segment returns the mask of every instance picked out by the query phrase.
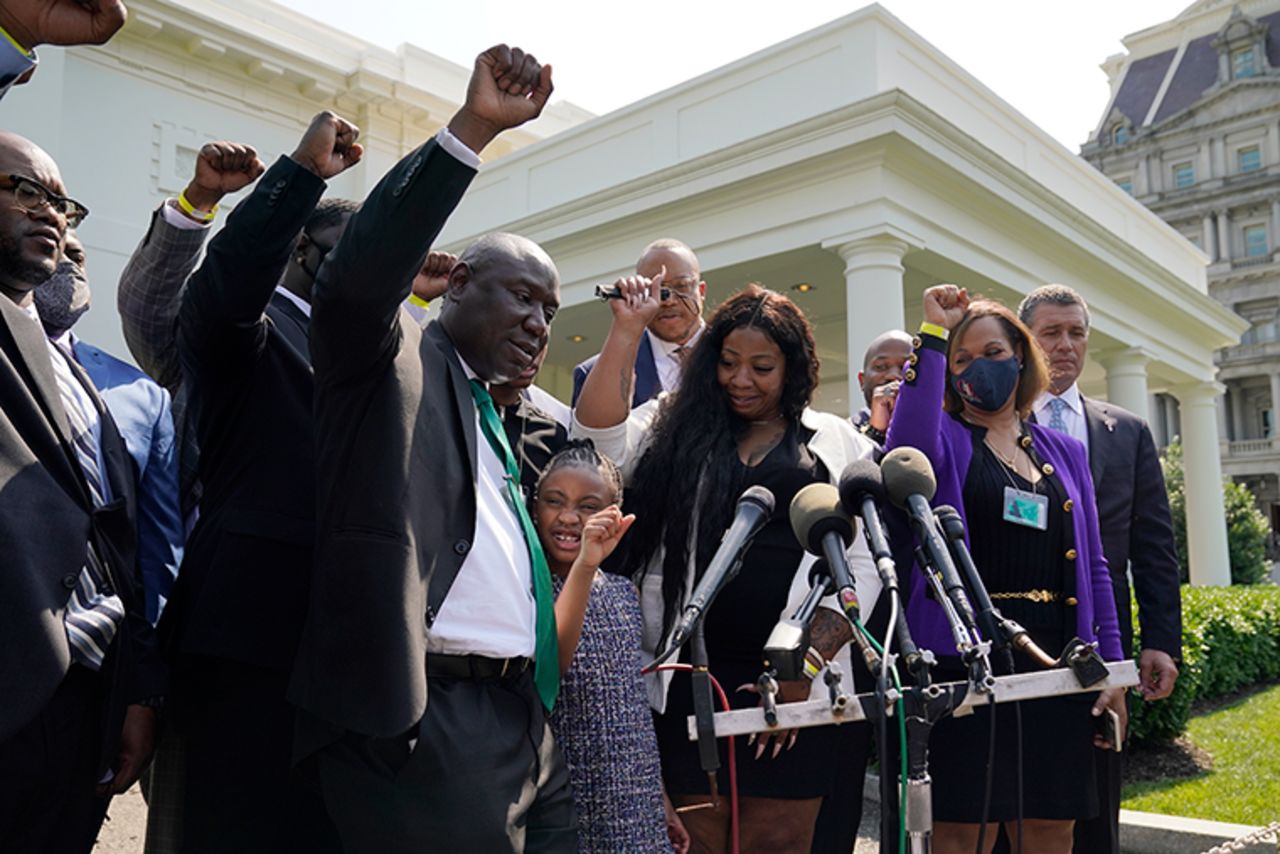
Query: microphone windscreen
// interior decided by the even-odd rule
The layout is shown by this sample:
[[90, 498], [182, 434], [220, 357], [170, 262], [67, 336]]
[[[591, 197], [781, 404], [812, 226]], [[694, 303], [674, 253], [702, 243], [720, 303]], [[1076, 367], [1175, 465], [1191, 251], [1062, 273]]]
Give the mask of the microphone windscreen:
[[776, 504], [775, 496], [768, 488], [758, 485], [753, 485], [743, 492], [738, 501], [739, 509], [743, 503], [756, 504], [763, 512], [763, 516], [767, 518], [772, 515]]
[[821, 555], [823, 551], [821, 543], [825, 533], [836, 532], [847, 545], [852, 542], [854, 530], [852, 521], [841, 506], [838, 490], [829, 483], [813, 483], [797, 491], [789, 509], [790, 522], [797, 539], [810, 553]]
[[856, 517], [861, 511], [863, 498], [869, 496], [878, 503], [885, 499], [884, 487], [880, 467], [870, 459], [858, 459], [849, 463], [840, 477], [838, 490], [840, 499], [846, 514]]
[[940, 505], [934, 508], [934, 513], [942, 527], [946, 536], [953, 539], [962, 539], [964, 535], [964, 522], [957, 510], [952, 505]]
[[936, 491], [936, 479], [931, 465], [925, 454], [916, 448], [905, 446], [894, 449], [886, 454], [881, 464], [881, 471], [885, 490], [891, 502], [899, 508], [905, 508], [907, 497], [916, 493], [931, 501]]

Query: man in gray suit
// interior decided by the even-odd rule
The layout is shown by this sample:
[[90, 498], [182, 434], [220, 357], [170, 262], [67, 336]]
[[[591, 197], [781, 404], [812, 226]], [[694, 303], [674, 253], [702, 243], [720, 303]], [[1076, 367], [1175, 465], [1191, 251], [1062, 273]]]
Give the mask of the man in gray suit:
[[[1148, 702], [1169, 696], [1178, 678], [1177, 660], [1181, 652], [1181, 618], [1179, 580], [1168, 499], [1160, 463], [1148, 425], [1139, 417], [1111, 403], [1084, 398], [1075, 384], [1085, 364], [1089, 331], [1089, 310], [1081, 294], [1064, 285], [1047, 285], [1030, 292], [1020, 305], [1019, 316], [1031, 329], [1050, 362], [1051, 387], [1033, 407], [1037, 422], [1073, 436], [1086, 445], [1098, 503], [1098, 515], [1104, 552], [1110, 568], [1124, 653], [1132, 656], [1134, 640], [1130, 601], [1130, 577], [1138, 604], [1141, 631], [1140, 690]], [[1076, 852], [1119, 852], [1118, 825], [1121, 760], [1112, 750], [1096, 750], [1100, 815], [1095, 819], [1076, 822], [1075, 848]]]

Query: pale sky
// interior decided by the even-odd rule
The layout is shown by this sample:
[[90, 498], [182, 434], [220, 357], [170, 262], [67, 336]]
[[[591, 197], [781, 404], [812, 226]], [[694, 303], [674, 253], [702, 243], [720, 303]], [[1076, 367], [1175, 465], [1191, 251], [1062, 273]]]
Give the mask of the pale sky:
[[[852, 12], [864, 3], [827, 0], [680, 0], [647, 0], [641, 3], [608, 3], [568, 0], [516, 3], [497, 0], [357, 0], [278, 0], [284, 4], [388, 49], [407, 41], [469, 68], [477, 52], [499, 41], [524, 47], [555, 68], [556, 100], [568, 100], [600, 115]], [[1074, 0], [1068, 3], [1043, 0], [883, 0], [882, 5], [1070, 149], [1076, 152], [1103, 114], [1109, 91], [1099, 63], [1122, 48], [1121, 37], [1177, 16], [1192, 0]]]

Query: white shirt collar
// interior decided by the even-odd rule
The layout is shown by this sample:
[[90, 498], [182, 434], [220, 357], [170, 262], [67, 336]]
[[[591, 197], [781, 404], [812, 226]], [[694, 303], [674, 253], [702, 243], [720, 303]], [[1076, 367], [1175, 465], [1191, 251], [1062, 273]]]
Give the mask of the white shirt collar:
[[1036, 404], [1035, 408], [1038, 412], [1049, 408], [1049, 402], [1056, 397], [1066, 403], [1069, 409], [1078, 415], [1083, 415], [1083, 402], [1076, 382], [1059, 395], [1055, 395], [1047, 391], [1042, 394]]
[[300, 309], [309, 320], [311, 316], [311, 307], [309, 303], [282, 286], [277, 285], [275, 291], [286, 298]]
[[645, 330], [649, 336], [651, 344], [659, 354], [669, 357], [674, 357], [675, 352], [682, 347], [693, 347], [707, 326], [705, 321], [699, 318], [699, 324], [693, 335], [683, 344], [666, 341], [658, 337], [650, 330]]

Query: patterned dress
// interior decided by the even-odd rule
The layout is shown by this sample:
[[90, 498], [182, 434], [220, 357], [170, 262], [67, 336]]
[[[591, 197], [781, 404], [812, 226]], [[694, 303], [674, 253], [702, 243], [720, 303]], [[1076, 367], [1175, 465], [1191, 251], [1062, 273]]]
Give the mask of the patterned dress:
[[[579, 646], [563, 680], [550, 725], [566, 760], [579, 819], [579, 851], [600, 854], [663, 852], [670, 851], [660, 785], [661, 773], [653, 725], [640, 672], [641, 615], [636, 591], [628, 579], [599, 572], [593, 581]], [[557, 597], [563, 587], [563, 579], [553, 576], [553, 588]]]

